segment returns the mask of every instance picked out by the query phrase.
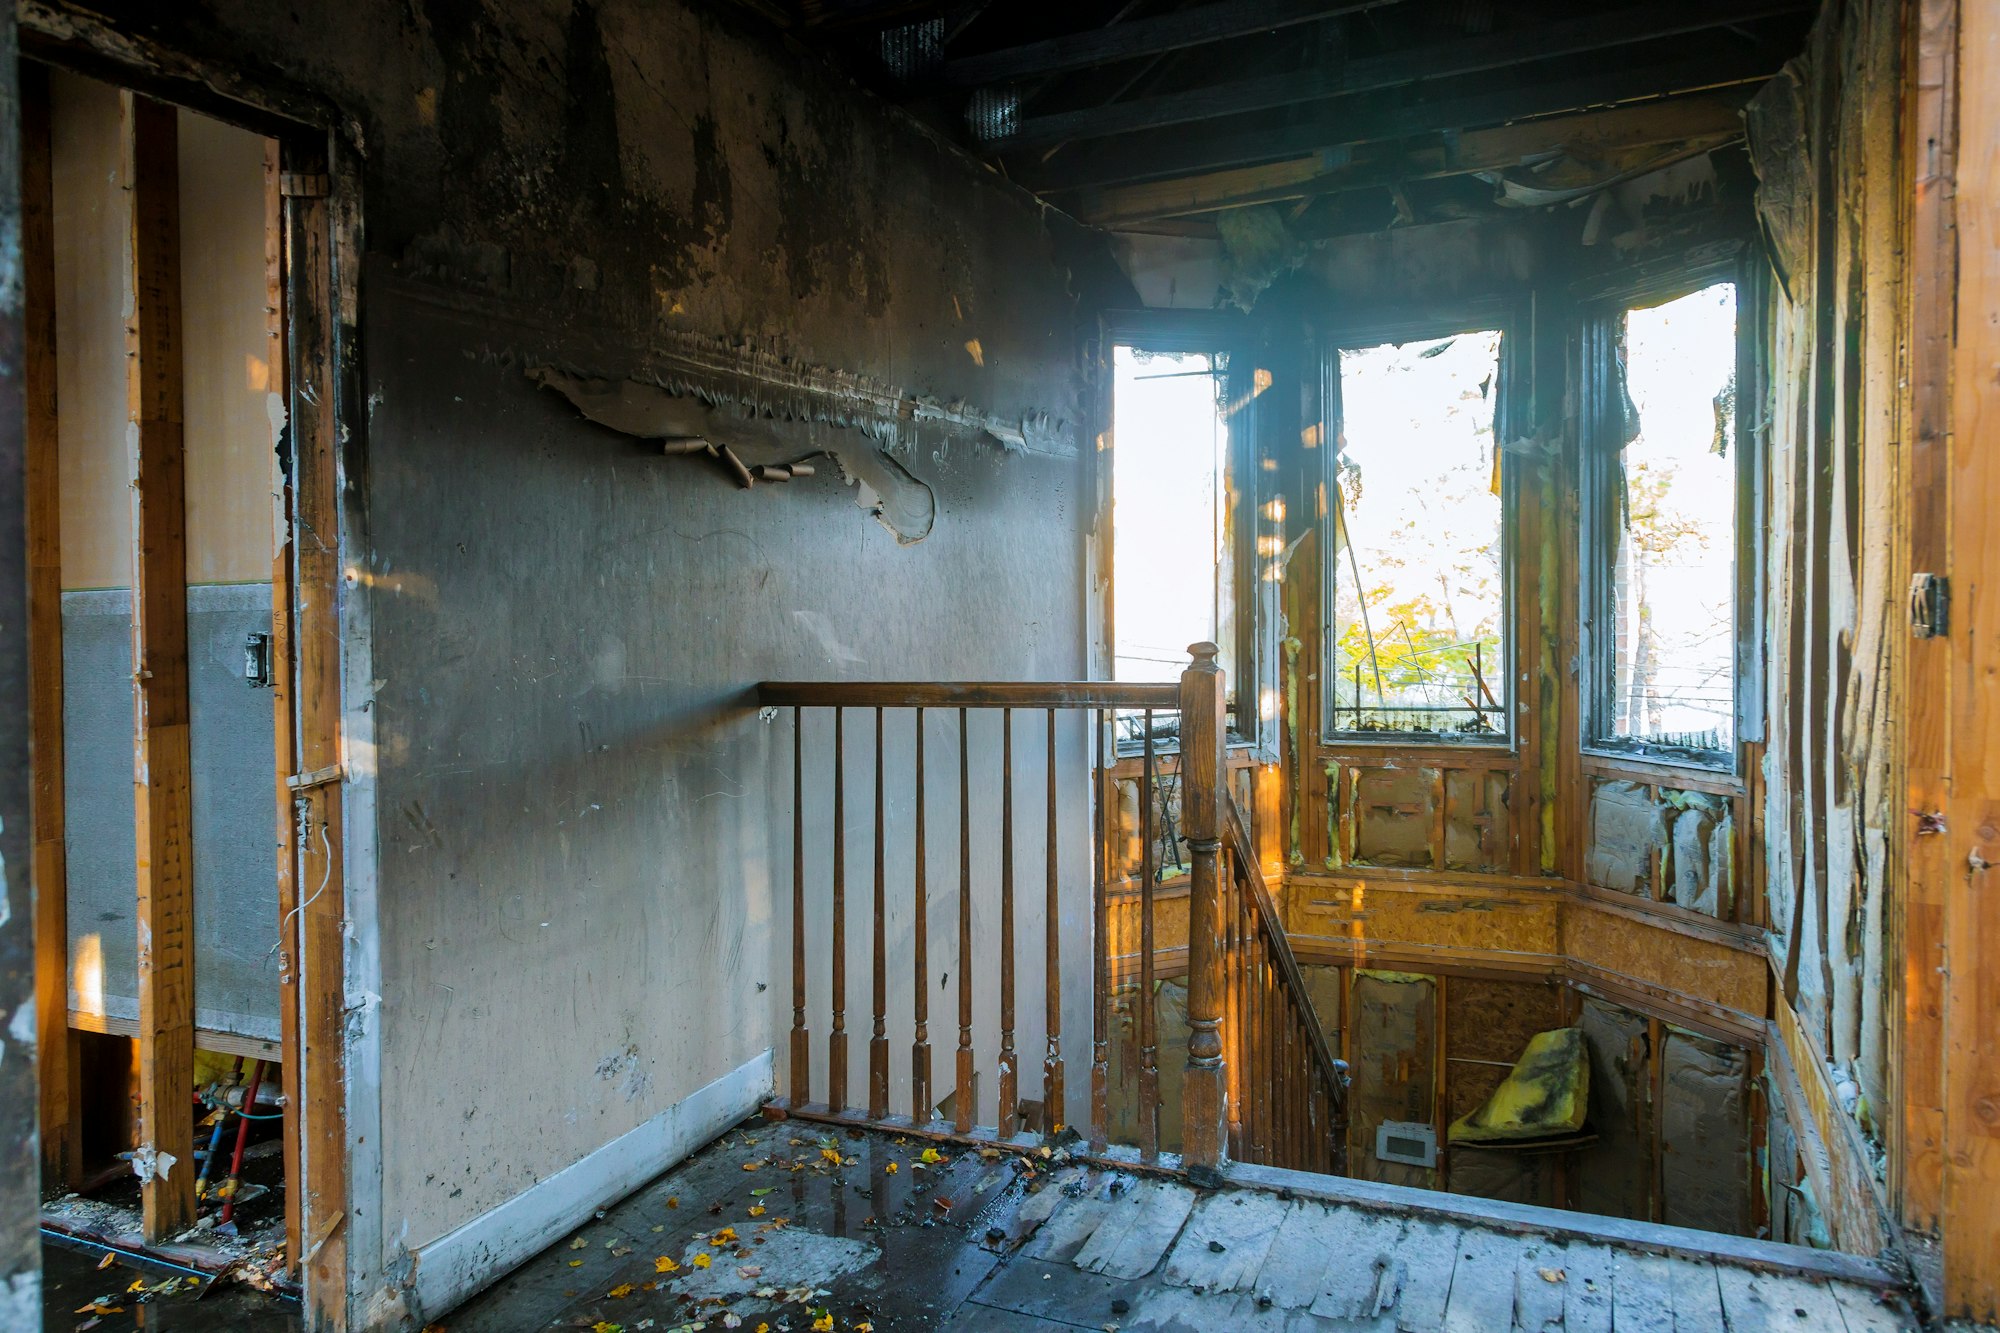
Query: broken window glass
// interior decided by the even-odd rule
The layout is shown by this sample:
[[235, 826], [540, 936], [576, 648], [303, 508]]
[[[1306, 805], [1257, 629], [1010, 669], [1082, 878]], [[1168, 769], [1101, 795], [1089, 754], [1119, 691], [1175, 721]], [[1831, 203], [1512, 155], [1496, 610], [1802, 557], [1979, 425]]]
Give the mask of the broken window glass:
[[1493, 431], [1500, 373], [1501, 332], [1484, 329], [1439, 339], [1342, 349], [1337, 362], [1337, 436], [1325, 489], [1328, 518], [1328, 730], [1343, 733], [1387, 733], [1453, 739], [1502, 739], [1507, 733], [1508, 679], [1502, 469]]
[[1611, 624], [1600, 725], [1611, 744], [1669, 753], [1729, 752], [1735, 741], [1735, 659], [1737, 466], [1735, 457], [1737, 340], [1736, 287], [1723, 281], [1663, 303], [1623, 310], [1612, 333], [1615, 354], [1607, 365], [1626, 418], [1616, 438], [1602, 442], [1616, 451], [1599, 502], [1616, 506], [1605, 525], [1611, 545], [1605, 602]]

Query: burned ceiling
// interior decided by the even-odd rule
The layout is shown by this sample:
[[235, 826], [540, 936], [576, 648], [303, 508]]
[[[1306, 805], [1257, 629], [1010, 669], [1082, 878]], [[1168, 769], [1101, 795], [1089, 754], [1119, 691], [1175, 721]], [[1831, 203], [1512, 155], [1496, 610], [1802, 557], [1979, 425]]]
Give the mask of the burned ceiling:
[[1742, 138], [1741, 107], [1800, 45], [1812, 11], [1804, 0], [1704, 0], [1670, 5], [1533, 0], [1083, 0], [1066, 5], [900, 3], [895, 0], [750, 0], [805, 42], [837, 51], [851, 72], [1054, 205], [1090, 224], [1125, 229], [1214, 236], [1218, 213], [1252, 205], [1281, 205], [1291, 234], [1307, 239], [1566, 201]]

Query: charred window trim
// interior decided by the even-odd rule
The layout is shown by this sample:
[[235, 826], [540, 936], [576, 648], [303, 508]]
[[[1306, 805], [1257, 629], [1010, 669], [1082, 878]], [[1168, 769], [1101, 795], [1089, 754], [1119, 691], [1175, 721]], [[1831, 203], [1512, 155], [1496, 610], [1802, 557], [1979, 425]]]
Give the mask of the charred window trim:
[[[1627, 271], [1572, 293], [1578, 303], [1576, 333], [1578, 532], [1578, 654], [1582, 753], [1657, 766], [1740, 775], [1744, 744], [1763, 740], [1763, 664], [1760, 628], [1764, 609], [1764, 443], [1769, 429], [1764, 350], [1770, 287], [1768, 266], [1745, 247], [1732, 243]], [[1673, 746], [1613, 735], [1611, 730], [1613, 577], [1617, 534], [1613, 475], [1602, 443], [1616, 427], [1610, 416], [1619, 403], [1614, 347], [1617, 321], [1630, 308], [1664, 303], [1726, 280], [1736, 286], [1737, 401], [1733, 441], [1736, 492], [1733, 686], [1735, 735], [1730, 747], [1710, 749]]]
[[[1275, 620], [1275, 605], [1267, 606], [1257, 574], [1257, 541], [1269, 489], [1260, 466], [1264, 417], [1261, 395], [1250, 400], [1231, 420], [1227, 453], [1228, 479], [1240, 500], [1226, 515], [1233, 562], [1236, 642], [1230, 646], [1238, 668], [1226, 682], [1227, 743], [1232, 749], [1264, 745], [1268, 739], [1258, 702], [1271, 654], [1264, 651], [1265, 638]], [[1105, 312], [1099, 319], [1099, 340], [1094, 361], [1100, 381], [1097, 396], [1101, 429], [1115, 429], [1111, 360], [1114, 347], [1127, 346], [1153, 353], [1226, 355], [1255, 369], [1266, 340], [1261, 326], [1243, 315], [1205, 311], [1138, 310]], [[1107, 672], [1114, 666], [1116, 590], [1110, 578], [1115, 538], [1111, 520], [1113, 495], [1110, 464], [1100, 452], [1096, 512], [1104, 546], [1101, 567], [1104, 577], [1102, 638]], [[1156, 754], [1178, 753], [1177, 739], [1156, 740]], [[1140, 742], [1118, 741], [1117, 752], [1125, 757], [1142, 751]]]
[[[1320, 486], [1333, 486], [1334, 442], [1340, 435], [1339, 352], [1497, 329], [1500, 335], [1494, 423], [1495, 449], [1522, 433], [1521, 409], [1526, 405], [1525, 356], [1517, 355], [1531, 325], [1524, 301], [1498, 298], [1429, 309], [1413, 315], [1332, 322], [1318, 331], [1320, 419], [1326, 423], [1328, 442], [1313, 473]], [[1518, 502], [1521, 468], [1503, 465], [1501, 502], [1503, 659], [1499, 673], [1504, 727], [1492, 735], [1367, 730], [1338, 726], [1332, 663], [1335, 629], [1334, 600], [1340, 574], [1331, 555], [1334, 548], [1331, 514], [1323, 504], [1315, 511], [1316, 543], [1321, 552], [1319, 632], [1321, 743], [1350, 748], [1470, 749], [1513, 753], [1519, 745], [1518, 637]]]

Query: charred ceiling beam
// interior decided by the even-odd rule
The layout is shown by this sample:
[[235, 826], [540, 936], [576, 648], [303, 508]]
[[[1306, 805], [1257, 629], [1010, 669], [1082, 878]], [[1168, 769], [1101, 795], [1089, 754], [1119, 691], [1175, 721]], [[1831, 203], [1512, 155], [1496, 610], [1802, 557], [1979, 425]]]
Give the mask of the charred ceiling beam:
[[1399, 3], [1403, 0], [1343, 0], [1337, 4], [1321, 0], [1228, 0], [1179, 12], [1056, 37], [947, 61], [942, 72], [946, 81], [963, 86], [978, 86], [1053, 74], [1201, 46], [1263, 32], [1273, 31]]
[[1245, 206], [1393, 186], [1406, 181], [1506, 170], [1562, 156], [1611, 167], [1637, 160], [1653, 161], [1704, 151], [1742, 138], [1743, 91], [1650, 102], [1616, 109], [1444, 136], [1400, 146], [1373, 159], [1331, 166], [1317, 156], [1170, 181], [1083, 192], [1072, 209], [1081, 220], [1108, 227]]
[[1151, 179], [1171, 178], [1349, 148], [1361, 144], [1499, 124], [1669, 96], [1762, 82], [1774, 72], [1770, 62], [1752, 52], [1732, 51], [1636, 67], [1614, 67], [1550, 81], [1524, 81], [1501, 88], [1390, 107], [1366, 95], [1336, 100], [1310, 122], [1276, 129], [1182, 130], [1078, 145], [1048, 167], [1021, 166], [1013, 173], [1024, 185], [1046, 196]]
[[1279, 73], [1077, 111], [1020, 117], [1009, 134], [986, 143], [991, 152], [1013, 152], [1071, 140], [1117, 135], [1399, 87], [1428, 80], [1472, 74], [1693, 33], [1805, 10], [1807, 0], [1695, 0], [1673, 5], [1644, 5], [1350, 60], [1335, 68]]

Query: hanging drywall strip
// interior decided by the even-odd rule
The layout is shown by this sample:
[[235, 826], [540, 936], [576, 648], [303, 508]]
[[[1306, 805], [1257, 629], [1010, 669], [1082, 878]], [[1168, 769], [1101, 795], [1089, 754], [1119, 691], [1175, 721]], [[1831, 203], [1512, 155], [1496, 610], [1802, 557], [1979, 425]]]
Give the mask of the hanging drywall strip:
[[76, 1042], [68, 1023], [68, 926], [65, 840], [59, 452], [52, 156], [52, 113], [47, 66], [27, 62], [21, 65], [21, 158], [25, 424], [24, 472], [29, 575], [29, 730], [31, 755], [37, 1051], [43, 1189], [73, 1188], [81, 1164], [80, 1103]]
[[192, 1127], [193, 993], [193, 847], [188, 663], [177, 126], [173, 108], [134, 94], [123, 94], [125, 173], [131, 200], [132, 311], [127, 340], [129, 405], [132, 426], [135, 529], [133, 599], [138, 946], [140, 1135], [133, 1166], [141, 1180], [145, 1236], [158, 1243], [195, 1221]]

